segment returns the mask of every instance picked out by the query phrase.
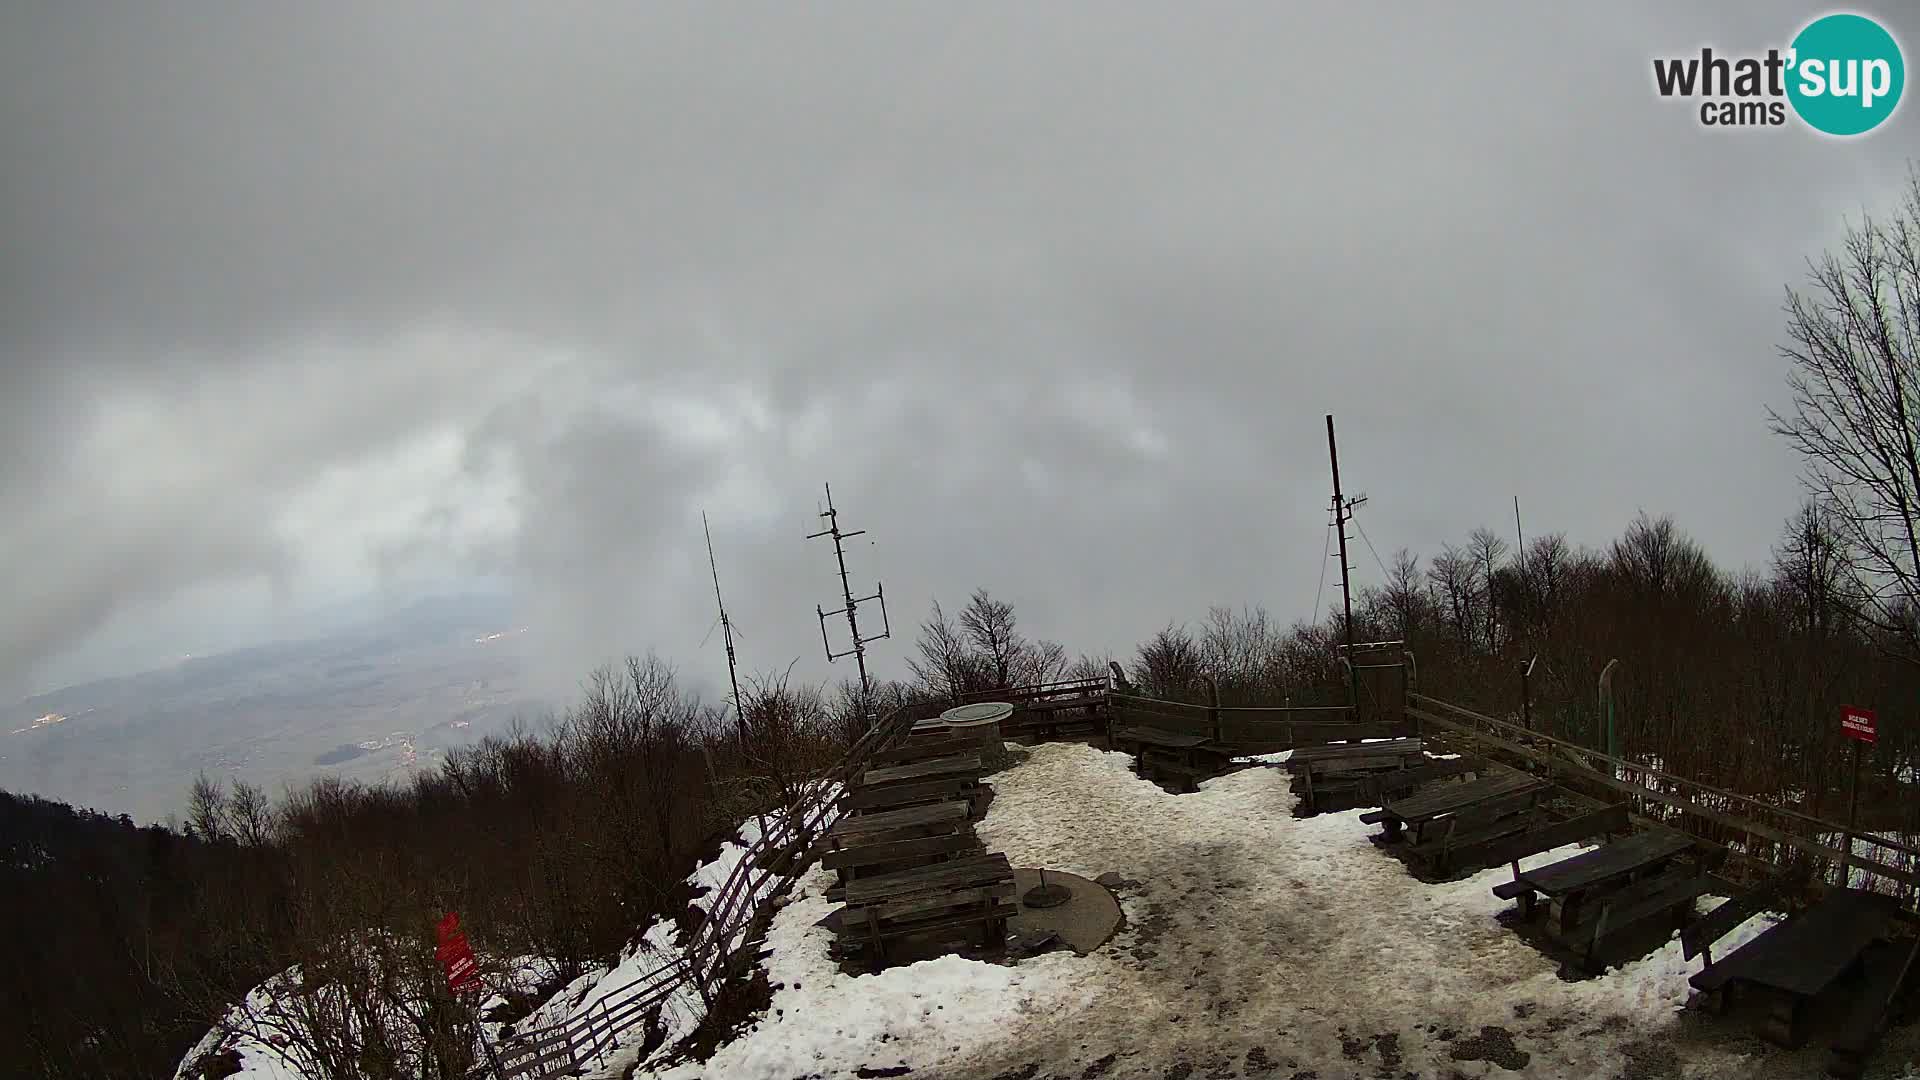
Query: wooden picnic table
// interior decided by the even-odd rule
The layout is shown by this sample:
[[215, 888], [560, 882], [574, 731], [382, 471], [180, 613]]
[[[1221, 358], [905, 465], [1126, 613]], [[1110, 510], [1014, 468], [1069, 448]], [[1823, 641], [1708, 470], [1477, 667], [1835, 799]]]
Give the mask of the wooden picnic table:
[[1604, 886], [1660, 866], [1692, 846], [1692, 838], [1663, 828], [1633, 835], [1547, 865], [1521, 871], [1515, 875], [1515, 882], [1536, 893], [1555, 899]]
[[1631, 879], [1658, 871], [1694, 844], [1691, 838], [1670, 830], [1659, 829], [1638, 833], [1548, 865], [1517, 871], [1512, 882], [1494, 889], [1497, 897], [1519, 899], [1522, 917], [1532, 917], [1537, 896], [1559, 903], [1558, 926], [1565, 933], [1579, 921], [1584, 898]]
[[1385, 838], [1396, 838], [1402, 826], [1413, 826], [1417, 829], [1434, 820], [1492, 800], [1535, 794], [1548, 786], [1547, 782], [1524, 772], [1507, 771], [1459, 784], [1449, 784], [1390, 802], [1379, 810], [1362, 815], [1361, 821], [1368, 823], [1383, 822]]
[[1145, 777], [1149, 772], [1175, 775], [1184, 790], [1195, 790], [1199, 781], [1221, 770], [1231, 755], [1230, 751], [1206, 736], [1173, 732], [1151, 727], [1131, 727], [1115, 732], [1115, 743], [1132, 745], [1136, 772]]
[[874, 968], [886, 966], [889, 940], [935, 934], [948, 938], [962, 931], [981, 931], [986, 945], [1004, 942], [1007, 920], [1019, 910], [1011, 899], [1016, 886], [1010, 862], [1003, 853], [957, 857], [945, 862], [850, 880], [844, 887], [845, 906], [833, 920], [837, 938], [851, 946], [866, 948]]
[[866, 769], [858, 782], [866, 787], [971, 774], [976, 777], [984, 773], [984, 763], [979, 753], [961, 753], [932, 759]]
[[1889, 897], [1852, 889], [1834, 889], [1801, 915], [1775, 925], [1690, 979], [1693, 988], [1708, 993], [1723, 992], [1730, 984], [1741, 983], [1768, 988], [1776, 993], [1773, 1011], [1762, 1034], [1780, 1045], [1794, 1047], [1805, 1042], [1803, 1024], [1806, 1002], [1857, 965], [1868, 948], [1887, 934], [1895, 904]]

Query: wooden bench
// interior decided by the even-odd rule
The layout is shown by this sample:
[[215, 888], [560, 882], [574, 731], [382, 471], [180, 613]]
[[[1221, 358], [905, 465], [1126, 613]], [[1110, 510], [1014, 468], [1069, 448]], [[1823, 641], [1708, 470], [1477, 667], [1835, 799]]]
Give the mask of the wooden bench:
[[1528, 831], [1537, 821], [1537, 801], [1543, 790], [1537, 788], [1485, 800], [1430, 823], [1423, 831], [1420, 841], [1407, 848], [1409, 856], [1424, 864], [1431, 873], [1445, 875], [1478, 859], [1487, 847], [1500, 840]]
[[1478, 803], [1524, 795], [1548, 788], [1546, 782], [1523, 772], [1509, 771], [1483, 777], [1463, 784], [1447, 785], [1390, 802], [1380, 809], [1361, 815], [1362, 823], [1383, 823], [1382, 843], [1398, 840], [1403, 827], [1410, 826], [1416, 830], [1415, 843], [1419, 842], [1428, 823], [1462, 811]]
[[1538, 898], [1550, 899], [1559, 909], [1559, 928], [1564, 935], [1578, 922], [1579, 909], [1588, 897], [1602, 895], [1608, 890], [1663, 871], [1670, 861], [1693, 846], [1692, 839], [1666, 828], [1636, 834], [1547, 865], [1523, 870], [1516, 867], [1513, 881], [1493, 890], [1501, 899], [1519, 899], [1522, 918], [1532, 919]]
[[1887, 942], [1868, 950], [1863, 960], [1864, 978], [1830, 1048], [1829, 1073], [1834, 1076], [1851, 1077], [1860, 1075], [1880, 1036], [1889, 1023], [1901, 997], [1911, 984], [1920, 968], [1920, 937], [1909, 941]]
[[1723, 997], [1736, 984], [1765, 988], [1773, 993], [1772, 1010], [1760, 1034], [1779, 1045], [1796, 1048], [1805, 1042], [1804, 1018], [1806, 1003], [1859, 965], [1862, 956], [1885, 932], [1897, 907], [1888, 897], [1852, 889], [1833, 889], [1811, 908], [1797, 916], [1773, 926], [1689, 980], [1694, 989]]
[[1484, 866], [1509, 864], [1515, 879], [1492, 888], [1494, 895], [1506, 901], [1532, 895], [1532, 889], [1518, 879], [1521, 873], [1519, 862], [1523, 858], [1595, 836], [1626, 832], [1630, 829], [1629, 811], [1622, 803], [1492, 841], [1478, 854]]
[[947, 862], [852, 880], [845, 886], [845, 904], [835, 928], [847, 949], [864, 949], [875, 969], [885, 964], [889, 940], [950, 933], [979, 926], [985, 928], [987, 946], [1004, 939], [1006, 919], [1018, 910], [1009, 900], [1015, 889], [1012, 867], [1004, 854], [992, 853], [953, 859]]

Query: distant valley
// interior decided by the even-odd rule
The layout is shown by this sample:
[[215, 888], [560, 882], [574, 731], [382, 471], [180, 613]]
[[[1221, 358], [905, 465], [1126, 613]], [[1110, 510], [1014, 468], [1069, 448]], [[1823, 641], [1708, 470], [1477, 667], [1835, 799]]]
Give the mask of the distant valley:
[[521, 672], [531, 628], [516, 624], [507, 601], [492, 597], [461, 597], [423, 602], [367, 626], [310, 640], [277, 643], [184, 661], [166, 669], [79, 685], [32, 698], [0, 711], [0, 787], [151, 822], [183, 814], [189, 786], [200, 771], [262, 785], [271, 795], [322, 773], [375, 782], [436, 765], [448, 749], [506, 729], [516, 716], [537, 724], [550, 705], [526, 692]]

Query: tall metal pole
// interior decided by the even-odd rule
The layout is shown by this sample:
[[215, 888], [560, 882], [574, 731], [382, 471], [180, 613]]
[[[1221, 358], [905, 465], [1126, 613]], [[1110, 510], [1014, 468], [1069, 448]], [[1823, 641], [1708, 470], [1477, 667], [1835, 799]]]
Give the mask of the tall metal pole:
[[[875, 595], [857, 598], [851, 592], [849, 576], [845, 561], [843, 540], [865, 534], [863, 529], [844, 533], [837, 523], [837, 509], [833, 506], [830, 484], [825, 487], [828, 507], [818, 515], [829, 523], [826, 529], [807, 535], [809, 539], [830, 536], [833, 540], [839, 575], [842, 581], [845, 607], [830, 614], [816, 605], [816, 613], [821, 623], [823, 643], [829, 663], [851, 654], [855, 657], [859, 673], [863, 708], [867, 708], [872, 719], [870, 704], [872, 684], [864, 662], [864, 644], [890, 637], [882, 586], [877, 584]], [[857, 619], [858, 604], [879, 600], [884, 627], [880, 634], [867, 637], [861, 635]], [[825, 626], [827, 617], [845, 613], [852, 642], [850, 650], [837, 653], [832, 650]]]
[[732, 699], [744, 753], [748, 747], [748, 729], [740, 703], [740, 693], [737, 678], [737, 657], [730, 620], [725, 608], [717, 575], [717, 568], [708, 520], [703, 510], [703, 529], [709, 553], [710, 564], [728, 664]]
[[1518, 543], [1516, 555], [1523, 569], [1525, 564], [1525, 552], [1524, 537], [1521, 527], [1520, 507], [1517, 495], [1513, 497], [1516, 524], [1516, 536]]
[[1349, 513], [1342, 495], [1338, 465], [1333, 414], [1326, 414], [1326, 423], [1333, 488], [1333, 502], [1338, 539], [1338, 553], [1340, 561], [1343, 598], [1345, 642], [1349, 661], [1350, 680], [1350, 695], [1356, 708], [1358, 703], [1357, 674], [1352, 671], [1351, 662], [1355, 637], [1351, 598], [1350, 570], [1344, 525]]

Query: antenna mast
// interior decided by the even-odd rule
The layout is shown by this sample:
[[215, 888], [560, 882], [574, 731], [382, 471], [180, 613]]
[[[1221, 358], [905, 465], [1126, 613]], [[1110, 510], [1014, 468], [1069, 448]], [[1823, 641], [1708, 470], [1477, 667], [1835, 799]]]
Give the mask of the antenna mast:
[[744, 752], [749, 740], [748, 730], [740, 704], [740, 695], [737, 677], [737, 661], [733, 633], [729, 617], [724, 606], [717, 574], [717, 568], [707, 516], [703, 510], [702, 518], [719, 615], [727, 657], [734, 709]]
[[1351, 598], [1350, 570], [1345, 525], [1352, 517], [1353, 508], [1365, 499], [1346, 499], [1342, 494], [1338, 465], [1333, 414], [1326, 414], [1326, 423], [1333, 487], [1332, 506], [1335, 526], [1338, 532], [1338, 556], [1340, 560], [1344, 616], [1344, 631], [1351, 698], [1357, 707], [1358, 697], [1358, 677], [1352, 666], [1355, 635]]
[[[827, 508], [818, 515], [827, 521], [828, 528], [806, 536], [810, 539], [830, 536], [833, 540], [835, 553], [843, 588], [844, 608], [827, 613], [816, 604], [816, 613], [820, 622], [824, 649], [830, 663], [850, 655], [854, 656], [859, 670], [863, 707], [871, 695], [872, 685], [865, 664], [865, 644], [890, 637], [882, 586], [876, 582], [876, 592], [869, 596], [856, 598], [852, 595], [844, 554], [843, 540], [864, 534], [865, 530], [843, 532], [838, 525], [837, 510], [833, 505], [830, 484], [825, 485]], [[870, 637], [862, 637], [857, 620], [857, 605], [870, 601], [879, 601], [883, 622], [882, 633]], [[826, 619], [842, 614], [846, 615], [852, 646], [847, 650], [836, 653], [831, 645], [826, 626]]]

